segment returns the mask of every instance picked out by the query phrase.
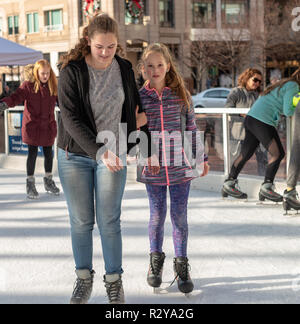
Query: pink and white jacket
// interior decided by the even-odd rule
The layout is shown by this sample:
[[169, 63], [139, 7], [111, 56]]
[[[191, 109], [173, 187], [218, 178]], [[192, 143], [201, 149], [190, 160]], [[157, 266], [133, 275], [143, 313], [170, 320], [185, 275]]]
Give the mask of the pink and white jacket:
[[[161, 97], [156, 89], [150, 89], [147, 84], [139, 91], [141, 99], [142, 106], [146, 114], [148, 122], [148, 128], [151, 134], [153, 141], [157, 148], [156, 153], [159, 154], [160, 172], [158, 175], [152, 175], [149, 171], [147, 166], [144, 167], [141, 177], [138, 181], [149, 184], [166, 186], [174, 185], [189, 181], [200, 176], [195, 174], [195, 170], [193, 170], [184, 151], [182, 143], [182, 125], [181, 114], [182, 100], [169, 88], [164, 88]], [[195, 116], [193, 108], [186, 112], [186, 131], [190, 132], [191, 145], [195, 156], [196, 150], [203, 149], [202, 141], [200, 144], [200, 135], [195, 122]]]

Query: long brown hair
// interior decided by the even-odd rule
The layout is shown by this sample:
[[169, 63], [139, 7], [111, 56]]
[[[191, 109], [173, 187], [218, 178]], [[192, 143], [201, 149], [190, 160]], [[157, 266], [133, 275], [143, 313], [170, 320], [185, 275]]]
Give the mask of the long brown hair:
[[263, 95], [267, 95], [268, 94], [275, 89], [278, 88], [278, 93], [280, 90], [286, 83], [291, 81], [294, 82], [298, 83], [299, 87], [300, 85], [300, 68], [298, 68], [292, 75], [291, 77], [287, 78], [285, 78], [268, 87], [263, 93]]
[[[88, 26], [83, 29], [82, 37], [79, 42], [74, 49], [71, 49], [69, 53], [63, 56], [62, 57], [60, 63], [62, 69], [69, 64], [70, 61], [78, 61], [82, 59], [91, 53], [90, 45], [89, 47], [88, 43], [88, 39], [92, 39], [95, 34], [100, 33], [104, 34], [111, 33], [115, 35], [119, 42], [119, 32], [118, 23], [112, 18], [108, 14], [101, 14], [97, 15], [91, 19]], [[120, 45], [118, 45], [117, 53], [122, 56], [122, 49]]]
[[170, 88], [183, 102], [185, 109], [189, 110], [191, 106], [191, 97], [189, 92], [186, 88], [185, 83], [177, 68], [174, 60], [168, 47], [163, 44], [159, 43], [155, 43], [148, 46], [143, 53], [139, 66], [140, 70], [144, 68], [145, 62], [147, 58], [150, 53], [154, 52], [162, 54], [167, 64], [170, 64], [170, 68], [166, 75], [166, 86]]
[[53, 96], [57, 96], [58, 90], [57, 79], [53, 70], [51, 67], [50, 63], [46, 60], [43, 59], [36, 62], [33, 68], [33, 78], [35, 94], [36, 92], [37, 94], [40, 89], [41, 84], [38, 73], [39, 69], [43, 67], [44, 68], [46, 67], [50, 69], [50, 76], [48, 82], [48, 86], [50, 91], [50, 95]]
[[[240, 87], [247, 88], [247, 86], [249, 79], [253, 77], [257, 74], [261, 76], [262, 78], [262, 73], [260, 70], [252, 68], [248, 68], [239, 76], [238, 81], [238, 86]], [[261, 92], [261, 84], [257, 89], [256, 91]]]

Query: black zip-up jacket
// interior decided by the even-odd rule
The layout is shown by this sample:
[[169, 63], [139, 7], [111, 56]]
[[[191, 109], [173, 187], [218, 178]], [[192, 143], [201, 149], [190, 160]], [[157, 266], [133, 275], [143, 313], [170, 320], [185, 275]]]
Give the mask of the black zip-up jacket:
[[[87, 156], [95, 160], [98, 150], [105, 144], [96, 142], [97, 135], [97, 131], [89, 97], [89, 74], [87, 65], [85, 59], [78, 61], [71, 61], [60, 73], [58, 91], [58, 99], [61, 112], [61, 117], [59, 125], [58, 147], [66, 151], [77, 154]], [[128, 61], [116, 55], [115, 57], [120, 67], [125, 95], [125, 101], [123, 105], [121, 123], [127, 123], [127, 142], [128, 152], [134, 152], [133, 147], [135, 147], [139, 140], [135, 143], [128, 143], [128, 138], [131, 133], [137, 130], [136, 125], [136, 117], [135, 113], [137, 104], [140, 107], [139, 112], [143, 111], [132, 68], [132, 64]], [[141, 145], [141, 152], [144, 157], [151, 157], [151, 136], [146, 125], [140, 129], [147, 134], [148, 141], [148, 145]]]

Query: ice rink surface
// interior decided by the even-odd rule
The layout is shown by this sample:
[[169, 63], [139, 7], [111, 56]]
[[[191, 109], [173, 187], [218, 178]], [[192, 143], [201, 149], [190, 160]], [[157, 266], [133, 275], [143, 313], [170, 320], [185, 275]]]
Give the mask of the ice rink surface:
[[[172, 230], [169, 216], [166, 224], [164, 250], [167, 256], [165, 265], [162, 288], [157, 295], [147, 286], [146, 279], [149, 261], [149, 247], [147, 230], [149, 214], [148, 201], [144, 186], [140, 184], [128, 184], [124, 195], [122, 218], [124, 269], [123, 280], [127, 304], [205, 304], [300, 303], [300, 215], [283, 216], [282, 206], [270, 204], [261, 206], [254, 201], [243, 202], [225, 201], [216, 193], [193, 190], [190, 195], [189, 214], [190, 235], [189, 240], [189, 257], [195, 289], [189, 300], [178, 292], [176, 285], [169, 287], [174, 278], [173, 271], [173, 255]], [[23, 172], [0, 169], [0, 304], [40, 304], [69, 303], [75, 279], [74, 266], [71, 248], [69, 222], [66, 204], [63, 193], [59, 198], [44, 193], [42, 175], [37, 175], [37, 188], [40, 194], [40, 199], [36, 201], [27, 201], [25, 194], [25, 176]], [[107, 303], [103, 281], [104, 268], [100, 240], [97, 227], [94, 229], [94, 268], [96, 272], [92, 304]], [[55, 181], [60, 186], [57, 176]]]

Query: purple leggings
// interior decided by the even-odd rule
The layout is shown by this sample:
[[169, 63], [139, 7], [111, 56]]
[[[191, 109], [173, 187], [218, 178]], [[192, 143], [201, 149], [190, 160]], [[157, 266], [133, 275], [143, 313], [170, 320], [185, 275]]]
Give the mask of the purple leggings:
[[[191, 182], [189, 181], [181, 184], [169, 186], [171, 205], [171, 219], [173, 227], [173, 240], [176, 257], [187, 257], [188, 226], [187, 219], [187, 208]], [[151, 252], [158, 252], [162, 253], [162, 249], [164, 237], [164, 225], [167, 213], [167, 186], [147, 185], [146, 186], [150, 204], [150, 212], [149, 235]]]

